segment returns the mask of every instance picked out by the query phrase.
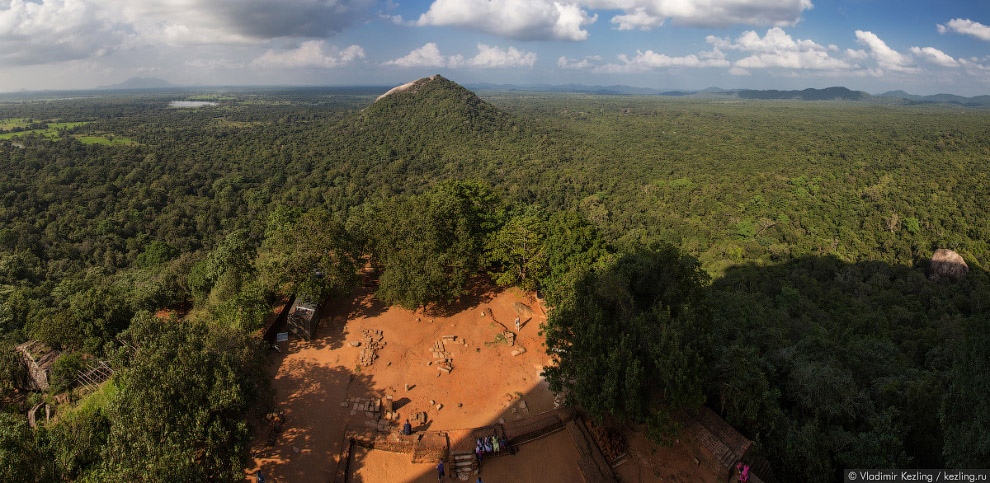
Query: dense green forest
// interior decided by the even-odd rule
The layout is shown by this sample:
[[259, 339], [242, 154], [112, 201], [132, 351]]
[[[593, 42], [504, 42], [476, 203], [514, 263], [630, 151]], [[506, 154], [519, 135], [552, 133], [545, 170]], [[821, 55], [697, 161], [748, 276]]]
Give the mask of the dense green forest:
[[[321, 298], [346, 292], [357, 282], [356, 268], [369, 262], [382, 272], [378, 296], [388, 303], [443, 311], [477, 276], [542, 292], [553, 307], [544, 334], [561, 363], [546, 372], [551, 384], [594, 415], [647, 422], [652, 436], [661, 441], [677, 431], [669, 409], [707, 404], [753, 440], [782, 481], [832, 481], [850, 467], [982, 467], [990, 460], [990, 410], [984, 396], [990, 380], [990, 204], [990, 113], [946, 106], [879, 106], [853, 102], [719, 101], [651, 97], [469, 91], [440, 77], [375, 102], [379, 91], [355, 89], [230, 90], [221, 92], [160, 91], [58, 100], [0, 100], [0, 119], [20, 130], [0, 142], [0, 471], [10, 481], [139, 481], [164, 479], [237, 480], [248, 449], [250, 408], [264, 404], [263, 345], [254, 335], [278, 298], [298, 292]], [[26, 409], [71, 387], [77, 371], [98, 359], [119, 369], [113, 379], [38, 430], [27, 427]], [[30, 392], [13, 346], [33, 339], [72, 354], [56, 363], [49, 392]], [[960, 282], [935, 284], [924, 273], [935, 248], [952, 248], [965, 258], [971, 273]], [[170, 100], [215, 100], [216, 106], [177, 110]], [[176, 306], [189, 310], [181, 320], [160, 319], [155, 312]], [[54, 136], [32, 131], [56, 125]]]

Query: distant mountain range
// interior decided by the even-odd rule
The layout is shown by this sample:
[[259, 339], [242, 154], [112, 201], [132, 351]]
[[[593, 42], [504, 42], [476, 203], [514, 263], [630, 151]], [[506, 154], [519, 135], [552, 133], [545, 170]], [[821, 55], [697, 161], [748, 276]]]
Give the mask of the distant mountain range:
[[142, 89], [154, 89], [176, 87], [169, 82], [162, 79], [143, 77], [135, 77], [116, 84], [98, 87], [97, 89], [102, 90]]
[[521, 85], [509, 84], [477, 83], [464, 85], [471, 90], [521, 91], [530, 92], [562, 92], [596, 94], [605, 95], [657, 95], [658, 89], [636, 87], [621, 85], [600, 86], [596, 85], [568, 84], [561, 85], [539, 84], [525, 84]]
[[986, 95], [971, 97], [966, 97], [949, 94], [940, 94], [925, 96], [921, 96], [909, 94], [901, 90], [889, 91], [878, 95], [877, 97], [884, 97], [899, 98], [911, 101], [914, 103], [946, 103], [957, 104], [969, 107], [990, 107], [990, 95]]
[[[840, 86], [821, 89], [810, 88], [801, 90], [767, 90], [708, 88], [700, 90], [669, 90], [619, 85], [587, 85], [572, 83], [560, 85], [542, 84], [512, 84], [474, 83], [463, 86], [474, 91], [505, 91], [590, 94], [595, 95], [636, 95], [718, 99], [827, 101], [833, 100], [905, 105], [928, 104], [949, 104], [975, 108], [990, 108], [990, 95], [967, 97], [950, 94], [940, 94], [923, 96], [911, 94], [901, 90], [893, 90], [874, 95], [861, 91], [856, 91]], [[144, 77], [136, 77], [116, 84], [98, 87], [97, 90], [158, 89], [186, 89], [194, 87], [177, 86], [163, 79]], [[356, 90], [387, 91], [388, 87], [350, 86]], [[208, 88], [203, 85], [195, 88]], [[225, 88], [237, 88], [232, 85]], [[306, 88], [321, 88], [316, 86]]]
[[676, 97], [754, 99], [773, 100], [800, 100], [811, 101], [834, 100], [912, 104], [939, 103], [953, 104], [969, 107], [990, 107], [990, 95], [967, 97], [949, 94], [940, 94], [924, 96], [910, 94], [902, 90], [890, 91], [875, 95], [860, 91], [854, 91], [844, 87], [830, 87], [822, 89], [809, 88], [802, 90], [772, 90], [726, 89], [711, 87], [701, 90], [668, 90], [634, 87], [621, 85], [601, 86], [589, 86], [577, 84], [554, 85], [542, 84], [517, 85], [511, 84], [493, 84], [483, 83], [467, 85], [470, 89], [479, 90], [549, 92], [563, 92], [614, 95], [654, 95]]

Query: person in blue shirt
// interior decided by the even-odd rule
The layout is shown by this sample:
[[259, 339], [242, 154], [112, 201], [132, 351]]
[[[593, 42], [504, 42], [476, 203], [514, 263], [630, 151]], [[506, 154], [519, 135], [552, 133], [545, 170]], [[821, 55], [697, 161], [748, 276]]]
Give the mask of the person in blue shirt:
[[438, 474], [438, 480], [442, 481], [445, 475], [444, 466], [444, 464], [442, 460], [441, 460], [436, 467]]

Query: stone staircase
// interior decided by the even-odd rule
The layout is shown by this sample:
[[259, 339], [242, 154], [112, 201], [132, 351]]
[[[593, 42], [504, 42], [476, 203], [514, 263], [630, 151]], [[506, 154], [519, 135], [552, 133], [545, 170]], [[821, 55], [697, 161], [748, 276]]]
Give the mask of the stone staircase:
[[472, 475], [476, 476], [480, 474], [480, 470], [476, 455], [472, 452], [460, 452], [451, 454], [451, 476], [466, 482]]

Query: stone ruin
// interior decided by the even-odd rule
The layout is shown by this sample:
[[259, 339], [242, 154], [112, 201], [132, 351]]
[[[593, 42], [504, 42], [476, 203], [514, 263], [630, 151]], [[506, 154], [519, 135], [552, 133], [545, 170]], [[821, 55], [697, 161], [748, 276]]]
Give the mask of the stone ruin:
[[49, 389], [49, 377], [52, 365], [62, 354], [58, 351], [52, 349], [45, 344], [39, 341], [29, 341], [17, 346], [16, 349], [20, 352], [22, 361], [28, 369], [29, 379], [29, 385], [31, 390], [46, 391]]
[[[383, 332], [375, 329], [365, 329], [363, 332], [363, 347], [359, 356], [359, 364], [363, 366], [371, 366], [378, 357], [377, 351], [382, 348], [385, 344]], [[353, 343], [350, 344], [355, 347], [362, 345]]]
[[[350, 415], [356, 415], [360, 412], [363, 412], [366, 419], [365, 426], [378, 431], [387, 432], [391, 430], [394, 424], [398, 424], [400, 416], [394, 406], [393, 396], [390, 395], [379, 398], [353, 397], [341, 402], [340, 405], [343, 408], [351, 407]], [[418, 419], [418, 414], [413, 417]], [[422, 417], [425, 419], [425, 412]]]
[[456, 336], [450, 335], [441, 337], [441, 340], [435, 342], [431, 348], [431, 351], [433, 359], [428, 365], [434, 365], [440, 372], [448, 374], [452, 372], [453, 367], [452, 362], [452, 354], [445, 349], [447, 349], [445, 343], [452, 343], [456, 341]]
[[938, 249], [933, 253], [928, 269], [928, 277], [932, 282], [939, 283], [943, 281], [958, 281], [962, 279], [967, 275], [969, 270], [968, 266], [962, 257], [957, 253], [951, 250], [945, 249]]

